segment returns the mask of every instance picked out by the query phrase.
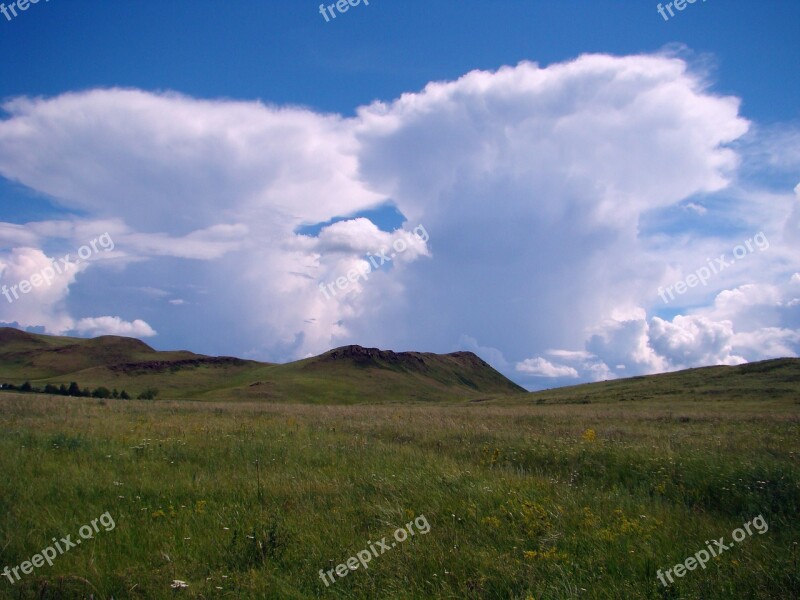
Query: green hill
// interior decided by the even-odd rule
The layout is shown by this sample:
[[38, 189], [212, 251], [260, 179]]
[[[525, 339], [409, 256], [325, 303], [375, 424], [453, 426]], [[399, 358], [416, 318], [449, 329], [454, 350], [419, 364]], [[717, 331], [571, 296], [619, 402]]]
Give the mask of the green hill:
[[439, 402], [456, 401], [535, 404], [606, 403], [638, 401], [665, 402], [716, 400], [800, 402], [800, 359], [785, 358], [733, 366], [704, 367], [663, 374], [592, 383], [528, 393], [471, 352], [440, 354], [417, 352], [397, 352], [348, 345], [311, 358], [283, 364], [274, 364], [229, 357], [212, 357], [185, 351], [158, 351], [136, 339], [113, 336], [86, 339], [33, 334], [9, 328], [0, 328], [0, 382], [19, 384], [29, 380], [34, 387], [78, 381], [79, 387], [124, 389], [134, 396], [147, 388], [158, 388], [161, 398], [180, 399], [352, 404], [383, 402]]
[[469, 351], [443, 355], [414, 352], [396, 352], [352, 346], [335, 349], [316, 357], [285, 364], [273, 364], [228, 357], [211, 357], [184, 351], [160, 353], [139, 340], [113, 336], [84, 339], [32, 334], [9, 328], [0, 328], [0, 381], [18, 385], [29, 380], [35, 387], [76, 381], [82, 387], [104, 387], [124, 389], [133, 395], [152, 387], [159, 388], [161, 397], [181, 399], [248, 400], [318, 403], [341, 403], [470, 400], [526, 392]]
[[256, 371], [257, 380], [246, 387], [235, 390], [238, 399], [264, 399], [278, 401], [297, 399], [314, 403], [331, 402], [340, 403], [424, 401], [469, 400], [525, 393], [524, 389], [509, 380], [471, 352], [459, 352], [443, 355], [430, 353], [385, 351], [357, 346], [348, 346], [332, 350], [319, 356], [283, 365], [274, 365]]
[[536, 392], [526, 398], [525, 402], [548, 403], [599, 403], [641, 401], [746, 401], [771, 401], [800, 403], [800, 358], [781, 358], [732, 366], [712, 366], [654, 375], [644, 376], [572, 386]]

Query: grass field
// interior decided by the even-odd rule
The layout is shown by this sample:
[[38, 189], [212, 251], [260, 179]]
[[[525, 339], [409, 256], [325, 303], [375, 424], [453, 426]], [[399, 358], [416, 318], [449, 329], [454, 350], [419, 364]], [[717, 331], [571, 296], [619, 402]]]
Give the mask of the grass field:
[[[12, 584], [0, 578], [1, 598], [302, 598], [705, 598], [800, 598], [798, 560], [800, 535], [800, 412], [797, 400], [564, 403], [499, 406], [491, 404], [319, 406], [281, 404], [95, 400], [5, 393], [0, 398], [0, 567], [16, 567], [69, 533], [75, 541], [80, 528], [108, 511], [116, 527], [104, 530]], [[721, 537], [729, 544], [732, 531], [762, 514], [769, 531], [754, 534], [665, 589], [655, 577]], [[430, 527], [326, 587], [319, 576], [423, 514]], [[187, 588], [171, 589], [174, 579], [188, 583]]]

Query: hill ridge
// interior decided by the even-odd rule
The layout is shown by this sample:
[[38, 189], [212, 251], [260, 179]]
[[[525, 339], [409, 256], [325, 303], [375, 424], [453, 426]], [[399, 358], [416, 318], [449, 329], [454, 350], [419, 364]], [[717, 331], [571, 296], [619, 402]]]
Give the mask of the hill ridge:
[[103, 336], [85, 339], [33, 334], [9, 328], [0, 328], [0, 381], [19, 384], [28, 379], [36, 385], [77, 381], [81, 386], [123, 388], [133, 392], [154, 387], [162, 389], [167, 397], [212, 399], [215, 395], [223, 398], [279, 401], [338, 402], [364, 401], [370, 399], [439, 401], [521, 393], [525, 390], [501, 374], [472, 352], [462, 351], [445, 354], [425, 352], [398, 352], [354, 345], [341, 346], [309, 358], [282, 364], [274, 364], [232, 357], [212, 357], [185, 351], [158, 351], [138, 339], [119, 336]]

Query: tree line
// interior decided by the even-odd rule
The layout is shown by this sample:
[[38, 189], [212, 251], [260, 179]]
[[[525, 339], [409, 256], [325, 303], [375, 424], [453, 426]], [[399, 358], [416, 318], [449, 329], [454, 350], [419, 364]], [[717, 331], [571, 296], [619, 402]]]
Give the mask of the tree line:
[[[32, 386], [30, 382], [27, 381], [20, 385], [6, 383], [0, 384], [0, 389], [15, 391], [26, 393], [40, 393], [76, 397], [89, 397], [105, 399], [109, 398], [118, 399], [132, 399], [131, 395], [124, 389], [120, 391], [115, 388], [111, 390], [103, 386], [98, 387], [91, 391], [87, 386], [81, 389], [77, 382], [70, 382], [69, 386], [62, 383], [60, 386], [48, 383], [42, 388]], [[137, 399], [152, 400], [158, 396], [159, 392], [158, 388], [147, 388], [137, 396]]]

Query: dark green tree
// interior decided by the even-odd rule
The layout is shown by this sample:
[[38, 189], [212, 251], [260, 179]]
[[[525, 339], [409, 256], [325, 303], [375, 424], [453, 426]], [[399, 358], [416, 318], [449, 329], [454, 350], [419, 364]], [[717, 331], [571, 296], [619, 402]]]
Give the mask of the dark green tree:
[[148, 388], [140, 393], [137, 398], [139, 399], [152, 400], [156, 398], [159, 394], [159, 390], [155, 388]]

